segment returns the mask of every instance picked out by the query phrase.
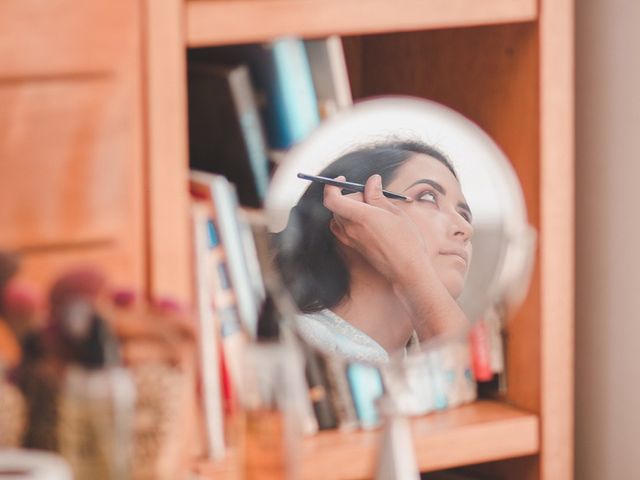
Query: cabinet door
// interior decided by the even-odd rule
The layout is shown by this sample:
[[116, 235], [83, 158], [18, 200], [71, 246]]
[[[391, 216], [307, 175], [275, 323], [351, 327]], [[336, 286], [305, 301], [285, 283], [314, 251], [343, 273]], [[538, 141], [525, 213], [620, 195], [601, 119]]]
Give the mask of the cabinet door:
[[131, 46], [131, 19], [135, 17], [136, 2], [132, 0], [1, 0], [0, 5], [0, 77], [11, 78], [40, 77], [58, 75], [76, 75], [84, 73], [110, 72], [122, 60], [124, 51]]
[[143, 172], [140, 103], [140, 29], [137, 2], [127, 0], [73, 2], [69, 0], [5, 0], [0, 6], [0, 247], [24, 254], [27, 275], [46, 282], [60, 270], [78, 263], [92, 263], [104, 269], [116, 282], [141, 286], [144, 268], [142, 250], [143, 224]]

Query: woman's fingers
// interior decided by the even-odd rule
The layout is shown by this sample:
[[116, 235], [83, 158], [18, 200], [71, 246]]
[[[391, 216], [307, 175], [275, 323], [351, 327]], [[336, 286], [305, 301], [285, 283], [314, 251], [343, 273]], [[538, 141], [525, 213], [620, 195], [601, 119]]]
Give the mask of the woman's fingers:
[[[348, 220], [356, 221], [364, 215], [370, 207], [361, 201], [351, 198], [347, 195], [342, 195], [340, 187], [325, 185], [323, 203], [326, 208]], [[339, 181], [345, 181], [344, 175], [334, 178]]]
[[365, 184], [364, 199], [366, 203], [389, 211], [397, 214], [398, 209], [391, 200], [384, 196], [383, 192], [381, 176], [377, 174], [370, 177]]

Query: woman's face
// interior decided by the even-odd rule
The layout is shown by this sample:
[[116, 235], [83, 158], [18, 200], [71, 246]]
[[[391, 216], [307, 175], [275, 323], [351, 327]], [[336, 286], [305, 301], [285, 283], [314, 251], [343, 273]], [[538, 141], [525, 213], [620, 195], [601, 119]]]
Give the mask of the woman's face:
[[471, 213], [457, 180], [446, 166], [438, 160], [423, 154], [416, 154], [397, 170], [395, 178], [384, 188], [390, 191], [401, 193], [412, 198], [414, 202], [397, 202], [396, 204], [406, 212], [418, 227], [423, 237], [436, 274], [455, 299], [461, 294], [471, 260], [472, 250], [471, 239], [473, 232], [471, 221]]

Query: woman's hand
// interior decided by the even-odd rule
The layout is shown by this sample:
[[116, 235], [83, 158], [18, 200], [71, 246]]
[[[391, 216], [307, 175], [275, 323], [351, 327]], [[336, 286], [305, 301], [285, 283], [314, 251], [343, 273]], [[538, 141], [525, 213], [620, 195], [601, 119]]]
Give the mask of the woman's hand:
[[[420, 341], [426, 341], [437, 337], [458, 336], [468, 329], [468, 322], [464, 314], [435, 273], [428, 252], [428, 248], [416, 225], [404, 211], [383, 195], [380, 175], [374, 175], [367, 180], [364, 195], [342, 195], [339, 187], [326, 185], [324, 191], [324, 205], [335, 214], [331, 226], [334, 235], [344, 244], [358, 251], [374, 268], [388, 279], [409, 316]], [[344, 182], [344, 176], [335, 179]]]
[[[383, 195], [380, 175], [374, 175], [367, 180], [363, 194], [342, 195], [340, 187], [326, 185], [324, 191], [324, 206], [333, 212], [332, 231], [341, 242], [357, 251], [379, 272], [393, 283], [403, 282], [407, 273], [416, 265], [423, 265], [429, 262], [426, 245], [423, 238], [415, 224], [404, 211]], [[344, 181], [345, 177], [336, 177], [340, 181]]]

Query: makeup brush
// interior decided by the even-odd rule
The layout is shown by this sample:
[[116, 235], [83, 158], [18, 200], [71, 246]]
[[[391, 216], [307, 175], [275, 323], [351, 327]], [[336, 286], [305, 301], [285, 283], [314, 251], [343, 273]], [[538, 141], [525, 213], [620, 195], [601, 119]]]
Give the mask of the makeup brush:
[[[364, 193], [365, 185], [353, 182], [339, 181], [330, 178], [319, 176], [315, 176], [302, 173], [298, 173], [296, 177], [302, 179], [329, 185], [340, 187], [345, 190]], [[402, 200], [410, 202], [414, 200], [404, 195], [392, 192], [386, 190], [382, 190], [383, 195], [388, 198]]]

